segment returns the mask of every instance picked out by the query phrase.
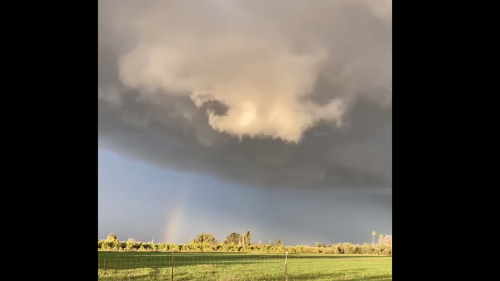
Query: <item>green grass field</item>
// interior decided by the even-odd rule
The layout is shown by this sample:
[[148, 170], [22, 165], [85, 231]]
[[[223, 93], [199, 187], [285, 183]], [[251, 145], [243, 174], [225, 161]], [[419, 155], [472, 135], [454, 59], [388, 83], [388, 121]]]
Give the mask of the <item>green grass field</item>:
[[[174, 281], [201, 280], [239, 281], [262, 280], [285, 280], [285, 255], [234, 253], [175, 253], [174, 270]], [[392, 280], [392, 257], [382, 256], [342, 255], [288, 255], [286, 272], [289, 280]], [[172, 253], [144, 252], [98, 252], [98, 280], [171, 280], [172, 264]]]

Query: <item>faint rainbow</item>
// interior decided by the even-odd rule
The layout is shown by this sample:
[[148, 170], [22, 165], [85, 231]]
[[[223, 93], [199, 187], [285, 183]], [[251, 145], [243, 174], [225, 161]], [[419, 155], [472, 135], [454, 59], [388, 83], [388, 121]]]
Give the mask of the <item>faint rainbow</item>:
[[175, 243], [179, 229], [180, 218], [182, 215], [184, 200], [184, 193], [185, 193], [183, 185], [178, 185], [175, 190], [173, 194], [173, 199], [171, 202], [171, 206], [168, 210], [166, 215], [166, 219], [164, 231], [165, 243]]

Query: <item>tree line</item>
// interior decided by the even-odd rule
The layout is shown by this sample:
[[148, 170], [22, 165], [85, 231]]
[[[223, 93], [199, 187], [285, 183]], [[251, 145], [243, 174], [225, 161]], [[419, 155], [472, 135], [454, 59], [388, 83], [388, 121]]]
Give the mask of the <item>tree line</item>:
[[305, 245], [288, 246], [284, 246], [278, 238], [273, 245], [269, 244], [253, 244], [250, 242], [251, 236], [248, 230], [244, 235], [232, 233], [221, 243], [216, 240], [212, 234], [201, 233], [195, 239], [191, 239], [189, 244], [160, 243], [146, 242], [138, 242], [131, 238], [126, 241], [119, 241], [116, 235], [112, 233], [108, 236], [106, 240], [98, 240], [98, 251], [166, 251], [189, 252], [254, 252], [283, 254], [287, 252], [290, 254], [358, 254], [381, 255], [392, 256], [392, 236], [389, 243], [385, 242], [381, 239], [378, 244], [358, 244], [342, 243], [330, 245], [326, 245], [322, 243], [318, 243], [313, 247]]

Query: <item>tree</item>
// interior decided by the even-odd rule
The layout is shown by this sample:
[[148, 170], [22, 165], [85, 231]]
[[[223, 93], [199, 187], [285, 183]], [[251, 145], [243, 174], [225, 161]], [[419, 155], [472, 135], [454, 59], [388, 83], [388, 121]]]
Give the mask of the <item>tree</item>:
[[126, 241], [131, 243], [134, 244], [136, 243], [136, 240], [133, 238], [130, 238]]
[[106, 240], [108, 242], [113, 242], [118, 241], [118, 240], [117, 236], [113, 233], [112, 233], [110, 234], [109, 234]]
[[214, 238], [213, 234], [206, 234], [206, 237], [204, 239], [205, 243], [213, 245], [217, 244], [219, 242]]
[[245, 233], [245, 237], [244, 240], [247, 245], [250, 245], [251, 236], [250, 231], [247, 230]]
[[392, 245], [392, 235], [386, 235], [384, 239], [384, 241], [388, 244]]
[[383, 236], [384, 238], [383, 234], [380, 234], [379, 237], [379, 244], [382, 244], [383, 240]]
[[241, 240], [241, 234], [235, 233], [230, 233], [232, 234], [228, 235], [224, 241], [224, 244], [232, 244], [230, 243], [238, 244]]
[[381, 239], [381, 244], [385, 244], [392, 245], [392, 235], [385, 235], [385, 237]]
[[376, 233], [374, 230], [372, 233], [373, 239], [372, 244], [374, 244], [374, 238], [376, 234]]
[[[217, 244], [217, 242], [215, 238], [214, 239], [213, 234], [208, 234], [202, 233], [198, 235], [197, 236], [195, 240], [194, 238], [194, 243], [200, 243], [213, 244]], [[190, 242], [191, 244], [191, 241]]]
[[206, 234], [202, 233], [198, 235], [197, 236], [195, 240], [197, 243], [203, 243], [204, 241], [204, 237], [205, 235]]
[[282, 244], [281, 245], [281, 240], [280, 239], [276, 239], [275, 242], [275, 246], [281, 246]]

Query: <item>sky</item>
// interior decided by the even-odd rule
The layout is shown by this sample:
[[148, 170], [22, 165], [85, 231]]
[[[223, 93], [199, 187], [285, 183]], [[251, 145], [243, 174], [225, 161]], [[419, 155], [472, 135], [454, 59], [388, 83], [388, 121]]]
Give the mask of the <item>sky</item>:
[[252, 231], [252, 242], [280, 239], [286, 245], [347, 242], [356, 243], [370, 242], [372, 231], [392, 235], [392, 2], [379, 0], [314, 1], [284, 0], [263, 1], [223, 0], [212, 1], [108, 0], [99, 2], [98, 45], [98, 238], [104, 239], [112, 231], [121, 240], [133, 238], [139, 241], [186, 243], [201, 233], [212, 233], [219, 242], [232, 232]]

